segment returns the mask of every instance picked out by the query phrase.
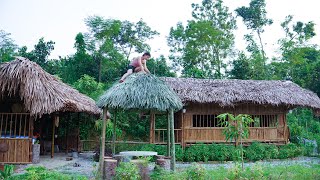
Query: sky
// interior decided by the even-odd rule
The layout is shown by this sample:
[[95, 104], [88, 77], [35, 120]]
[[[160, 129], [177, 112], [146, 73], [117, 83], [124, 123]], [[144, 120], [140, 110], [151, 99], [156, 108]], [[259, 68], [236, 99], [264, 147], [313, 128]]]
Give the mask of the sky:
[[[154, 39], [149, 41], [151, 48], [151, 53], [155, 58], [161, 54], [166, 56], [170, 53], [167, 45], [166, 38], [169, 34], [170, 28], [175, 26], [179, 21], [185, 23], [192, 18], [191, 15], [192, 10], [191, 3], [201, 3], [201, 0], [0, 0], [0, 30], [10, 33], [12, 38], [18, 46], [27, 46], [29, 51], [33, 49], [33, 47], [42, 36], [47, 41], [51, 40], [55, 42], [55, 49], [49, 58], [56, 58], [70, 55], [75, 52], [74, 45], [76, 34], [80, 32], [89, 32], [84, 22], [87, 17], [96, 15], [108, 18], [123, 20], [128, 20], [132, 22], [136, 22], [142, 19], [154, 30], [158, 31], [161, 34]], [[274, 54], [277, 48], [277, 40], [285, 35], [280, 26], [287, 15], [293, 15], [295, 21], [300, 21], [304, 22], [313, 21], [316, 25], [316, 33], [318, 34], [320, 25], [320, 15], [316, 0], [266, 0], [267, 17], [273, 19], [274, 23], [265, 29], [262, 39], [265, 45], [267, 55]], [[236, 40], [236, 49], [242, 50], [246, 47], [242, 36], [248, 32], [242, 22], [241, 18], [237, 18], [237, 22], [238, 28], [235, 32]], [[224, 4], [233, 12], [237, 7], [249, 5], [250, 0], [224, 0]], [[311, 42], [320, 44], [320, 35], [318, 35]]]

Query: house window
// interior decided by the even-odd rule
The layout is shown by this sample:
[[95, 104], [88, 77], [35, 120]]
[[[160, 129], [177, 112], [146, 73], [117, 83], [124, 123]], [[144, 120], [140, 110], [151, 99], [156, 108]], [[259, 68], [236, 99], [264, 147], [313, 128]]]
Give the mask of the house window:
[[253, 115], [251, 116], [254, 121], [250, 125], [250, 127], [277, 127], [278, 125], [278, 115]]
[[216, 117], [219, 115], [193, 115], [192, 124], [193, 127], [221, 127], [220, 123], [220, 119]]

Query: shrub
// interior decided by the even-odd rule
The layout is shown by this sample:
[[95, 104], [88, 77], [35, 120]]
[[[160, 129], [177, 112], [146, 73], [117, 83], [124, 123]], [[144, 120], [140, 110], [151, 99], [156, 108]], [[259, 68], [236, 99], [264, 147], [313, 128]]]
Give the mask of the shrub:
[[175, 148], [175, 153], [177, 162], [178, 161], [183, 161], [184, 153], [182, 147], [180, 145], [176, 145]]
[[206, 179], [207, 173], [205, 168], [199, 164], [195, 163], [192, 163], [190, 167], [188, 167], [186, 171], [187, 177], [187, 179], [194, 180], [202, 180]]
[[210, 150], [209, 146], [201, 143], [190, 146], [185, 152], [185, 160], [190, 162], [197, 161], [197, 162], [202, 161], [207, 162], [209, 159], [210, 154]]
[[274, 159], [278, 158], [279, 152], [278, 147], [274, 145], [266, 145], [265, 148], [265, 159]]
[[232, 160], [234, 155], [234, 151], [235, 147], [231, 145], [217, 144], [213, 144], [211, 145], [210, 146], [210, 159], [214, 161], [225, 161]]
[[289, 144], [282, 146], [279, 147], [279, 154], [278, 158], [281, 159], [291, 158], [296, 157], [300, 155], [302, 155], [302, 150], [300, 146], [299, 148], [296, 144], [292, 143], [289, 143]]
[[39, 166], [31, 166], [27, 168], [26, 169], [27, 172], [24, 174], [14, 175], [10, 178], [8, 179], [17, 180], [23, 179], [30, 180], [51, 180], [60, 179], [69, 180], [73, 179], [82, 180], [88, 179], [86, 177], [77, 175], [69, 175], [60, 173], [56, 171], [47, 170], [45, 167]]
[[246, 149], [245, 156], [248, 160], [254, 161], [261, 160], [265, 158], [265, 145], [262, 144], [257, 142], [254, 142]]
[[4, 169], [2, 172], [0, 169], [0, 179], [7, 179], [13, 174], [14, 170], [14, 165], [7, 165], [7, 163], [4, 167]]
[[120, 180], [137, 180], [141, 179], [140, 174], [139, 176], [139, 171], [138, 167], [134, 164], [129, 162], [121, 162], [117, 168], [116, 167], [116, 172], [115, 179]]

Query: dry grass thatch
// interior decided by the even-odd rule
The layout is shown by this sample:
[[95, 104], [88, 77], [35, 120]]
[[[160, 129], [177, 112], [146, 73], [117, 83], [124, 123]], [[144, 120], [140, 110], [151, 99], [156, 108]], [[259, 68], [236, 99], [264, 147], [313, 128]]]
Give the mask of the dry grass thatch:
[[63, 112], [67, 111], [70, 112], [84, 112], [97, 115], [101, 113], [101, 110], [97, 107], [92, 99], [80, 93], [76, 90], [62, 82], [52, 75], [46, 72], [37, 64], [23, 57], [19, 57], [13, 61], [1, 64], [0, 69], [0, 99], [11, 97], [19, 97], [24, 104], [25, 110], [29, 112], [32, 115], [40, 116], [44, 114], [49, 114], [60, 111]]
[[213, 103], [217, 103], [221, 106], [234, 106], [239, 103], [268, 104], [278, 106], [282, 105], [296, 107], [296, 106], [309, 107], [319, 111], [320, 107], [320, 98], [314, 93], [300, 87], [296, 84], [290, 81], [280, 81], [275, 80], [271, 81], [263, 80], [213, 80], [205, 79], [183, 78], [171, 78], [167, 77], [162, 79], [176, 92], [183, 102]]
[[171, 109], [178, 110], [182, 108], [182, 103], [178, 96], [165, 83], [155, 76], [153, 75], [141, 73], [135, 73], [126, 78], [126, 80], [122, 83], [116, 83], [101, 96], [97, 103], [99, 107], [105, 107], [109, 109], [131, 109], [150, 110], [165, 111]]

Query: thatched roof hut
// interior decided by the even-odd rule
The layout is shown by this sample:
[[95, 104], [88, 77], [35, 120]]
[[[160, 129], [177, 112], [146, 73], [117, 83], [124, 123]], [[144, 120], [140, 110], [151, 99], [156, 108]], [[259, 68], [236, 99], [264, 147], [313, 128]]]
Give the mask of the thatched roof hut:
[[32, 115], [41, 116], [44, 114], [50, 114], [54, 112], [84, 112], [97, 115], [101, 114], [101, 110], [96, 106], [94, 100], [80, 93], [79, 92], [43, 70], [39, 65], [23, 57], [17, 57], [16, 60], [10, 62], [4, 63], [0, 65], [0, 101], [9, 97], [20, 98], [24, 105], [25, 110]]
[[165, 83], [155, 76], [150, 74], [139, 73], [135, 73], [126, 78], [126, 80], [122, 83], [116, 83], [101, 96], [97, 103], [99, 107], [103, 108], [105, 107], [109, 109], [131, 109], [150, 110], [165, 111], [171, 109], [178, 110], [182, 108], [182, 103], [180, 99], [175, 92], [170, 89]]
[[320, 108], [320, 98], [314, 93], [300, 87], [296, 84], [290, 81], [270, 80], [214, 80], [206, 79], [184, 78], [175, 78], [167, 77], [162, 79], [176, 92], [183, 102], [212, 103], [216, 103], [223, 107], [228, 106], [234, 106], [240, 103], [265, 104], [276, 106], [282, 106], [295, 107], [299, 106], [312, 108], [319, 112]]

